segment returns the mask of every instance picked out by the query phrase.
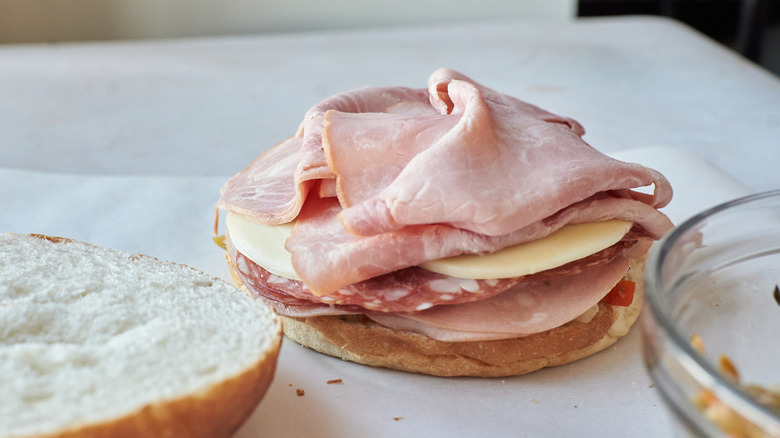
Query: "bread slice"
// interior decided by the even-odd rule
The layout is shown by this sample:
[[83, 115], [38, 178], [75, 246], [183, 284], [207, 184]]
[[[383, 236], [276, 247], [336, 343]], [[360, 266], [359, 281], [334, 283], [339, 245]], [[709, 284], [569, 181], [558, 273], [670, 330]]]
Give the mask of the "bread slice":
[[267, 305], [244, 294], [230, 284], [185, 266], [60, 238], [35, 235], [2, 234], [0, 242], [0, 437], [154, 437], [227, 437], [233, 434], [258, 405], [273, 378], [281, 340], [280, 321]]
[[[633, 302], [627, 308], [599, 303], [599, 311], [587, 322], [573, 321], [548, 331], [518, 338], [487, 341], [447, 342], [432, 339], [420, 334], [394, 330], [380, 325], [361, 315], [335, 316], [320, 316], [305, 318], [282, 317], [284, 333], [289, 338], [300, 344], [322, 353], [361, 364], [410, 372], [450, 377], [455, 376], [500, 377], [525, 374], [547, 367], [563, 365], [592, 355], [608, 347], [627, 334], [640, 313], [643, 297], [643, 277], [645, 255], [632, 261], [625, 278], [636, 283]], [[243, 288], [240, 278], [230, 262], [233, 283]]]

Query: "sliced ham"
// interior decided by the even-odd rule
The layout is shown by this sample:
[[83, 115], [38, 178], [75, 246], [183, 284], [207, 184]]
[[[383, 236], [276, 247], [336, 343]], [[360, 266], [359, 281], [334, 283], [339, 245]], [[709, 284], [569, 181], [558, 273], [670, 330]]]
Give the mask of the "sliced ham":
[[327, 111], [334, 110], [345, 112], [383, 112], [391, 108], [402, 113], [404, 108], [414, 108], [417, 114], [420, 110], [418, 104], [424, 104], [428, 98], [426, 90], [397, 87], [367, 87], [334, 95], [309, 109], [296, 134], [263, 154], [223, 186], [217, 208], [238, 212], [256, 221], [272, 225], [289, 222], [297, 216], [309, 192], [317, 180], [335, 178], [322, 149], [322, 118]]
[[487, 102], [491, 102], [496, 108], [506, 108], [506, 111], [526, 114], [549, 123], [558, 123], [580, 137], [585, 134], [585, 129], [575, 120], [549, 112], [537, 106], [491, 89], [454, 70], [446, 68], [440, 68], [430, 75], [428, 81], [429, 94], [432, 106], [437, 107], [441, 113], [448, 113], [452, 111], [453, 103], [448, 93], [448, 84], [454, 80], [464, 81], [473, 84], [484, 97]]
[[283, 304], [290, 309], [296, 309], [298, 315], [307, 313], [309, 309], [317, 310], [314, 314], [326, 313], [321, 307], [331, 307], [338, 315], [342, 312], [361, 313], [365, 311], [386, 312], [406, 312], [411, 309], [418, 311], [440, 305], [450, 305], [481, 300], [501, 293], [524, 281], [542, 282], [559, 277], [572, 276], [607, 263], [630, 252], [636, 242], [621, 242], [589, 256], [552, 269], [524, 277], [497, 279], [475, 279], [457, 278], [416, 267], [411, 267], [348, 285], [330, 294], [321, 296], [313, 295], [308, 287], [301, 281], [281, 277], [266, 270], [235, 249], [228, 234], [226, 241], [230, 259], [235, 261], [236, 270], [243, 282], [254, 296], [261, 296], [269, 300]]
[[304, 201], [316, 178], [323, 176], [319, 173], [298, 171], [302, 139], [297, 137], [292, 137], [277, 145], [260, 156], [247, 167], [229, 180], [222, 188], [220, 198], [216, 204], [217, 208], [238, 212], [253, 220], [273, 225], [289, 222], [297, 216]]
[[601, 300], [625, 274], [630, 261], [624, 257], [619, 257], [608, 264], [589, 269], [579, 274], [542, 280], [524, 282], [497, 296], [470, 303], [440, 306], [418, 312], [401, 314], [368, 313], [368, 317], [382, 325], [393, 329], [421, 333], [431, 338], [446, 341], [472, 341], [519, 337], [552, 329], [575, 319]]
[[343, 208], [361, 203], [378, 195], [380, 191], [396, 180], [412, 159], [429, 147], [454, 127], [459, 120], [458, 116], [434, 114], [422, 115], [402, 113], [381, 113], [361, 114], [328, 111], [323, 118], [323, 142], [329, 165], [336, 176], [338, 197]]
[[[495, 236], [507, 234], [553, 214], [565, 207], [600, 192], [641, 187], [655, 184], [658, 201], [652, 200], [653, 205], [663, 204], [659, 199], [669, 199], [668, 183], [657, 174], [639, 165], [620, 162], [600, 153], [584, 142], [569, 124], [551, 122], [537, 111], [526, 107], [487, 100], [478, 87], [466, 81], [452, 80], [447, 85], [447, 97], [453, 102], [450, 115], [458, 115], [458, 123], [444, 135], [414, 156], [392, 182], [371, 198], [349, 206], [339, 215], [344, 227], [353, 234], [368, 236], [397, 230], [409, 225], [446, 224], [462, 229]], [[375, 139], [380, 145], [372, 144], [371, 149], [386, 152], [375, 159], [385, 161], [395, 159], [393, 142], [380, 134], [358, 139], [348, 135], [357, 128], [353, 118], [347, 125], [329, 124], [327, 136], [341, 140], [325, 144], [326, 148], [347, 149], [337, 153], [348, 157]], [[390, 118], [365, 117], [365, 128], [375, 133], [398, 131], [398, 120]], [[412, 132], [403, 131], [405, 137], [416, 138]], [[444, 116], [439, 116], [441, 123], [452, 122]], [[434, 127], [426, 123], [426, 132], [435, 131]], [[340, 170], [341, 175], [351, 175], [345, 170]], [[341, 187], [349, 187], [346, 182], [340, 181]], [[349, 200], [350, 192], [343, 195]]]
[[[286, 247], [302, 283], [274, 277], [237, 255], [241, 274], [257, 293], [276, 303], [278, 310], [298, 315], [375, 311], [404, 313], [403, 317], [382, 316], [380, 322], [442, 338], [475, 338], [536, 330], [573, 319], [599, 299], [594, 289], [568, 303], [562, 292], [543, 293], [550, 296], [541, 301], [540, 282], [524, 282], [503, 293], [480, 285], [472, 297], [464, 292], [449, 306], [433, 299], [435, 277], [421, 272], [417, 265], [435, 259], [468, 253], [478, 254], [545, 237], [568, 224], [620, 219], [635, 223], [624, 239], [627, 247], [637, 240], [658, 239], [673, 227], [668, 218], [657, 210], [668, 203], [673, 192], [662, 175], [643, 166], [617, 161], [598, 152], [583, 140], [584, 129], [575, 121], [495, 91], [449, 69], [439, 69], [431, 75], [426, 88], [366, 87], [335, 95], [310, 108], [294, 136], [269, 150], [226, 184], [217, 206], [270, 225], [296, 221]], [[454, 324], [457, 319], [471, 313], [487, 315], [489, 311], [508, 316], [502, 306], [525, 315], [515, 322]], [[623, 266], [612, 261], [609, 272], [592, 280], [601, 287]], [[574, 283], [588, 283], [570, 276], [555, 289], [574, 290]], [[389, 288], [388, 283], [408, 281], [404, 294]], [[594, 265], [605, 271], [606, 263], [580, 264], [572, 273]], [[641, 193], [635, 189], [653, 185], [652, 194]], [[517, 306], [540, 298], [524, 310]], [[554, 307], [562, 308], [560, 316], [552, 316]]]
[[336, 181], [335, 177], [330, 179], [324, 179], [320, 180], [318, 191], [318, 195], [320, 198], [337, 197], [337, 190]]
[[293, 267], [314, 294], [321, 295], [332, 293], [350, 284], [436, 259], [467, 253], [479, 253], [492, 252], [505, 247], [545, 237], [565, 225], [614, 219], [633, 221], [635, 225], [631, 232], [632, 239], [657, 239], [673, 226], [668, 218], [651, 206], [631, 198], [620, 197], [607, 193], [602, 193], [563, 209], [549, 217], [503, 236], [489, 236], [441, 224], [411, 226], [395, 231], [367, 237], [354, 236], [346, 231], [337, 218], [342, 209], [335, 198], [321, 199], [311, 196], [300, 214], [285, 247], [291, 252]]
[[298, 171], [305, 171], [315, 169], [325, 169], [332, 171], [325, 154], [322, 143], [323, 117], [329, 111], [337, 111], [351, 113], [367, 113], [384, 112], [390, 108], [405, 102], [412, 102], [421, 103], [427, 100], [426, 90], [401, 87], [364, 87], [358, 89], [339, 93], [324, 100], [308, 110], [296, 134], [303, 139], [301, 154], [301, 167]]

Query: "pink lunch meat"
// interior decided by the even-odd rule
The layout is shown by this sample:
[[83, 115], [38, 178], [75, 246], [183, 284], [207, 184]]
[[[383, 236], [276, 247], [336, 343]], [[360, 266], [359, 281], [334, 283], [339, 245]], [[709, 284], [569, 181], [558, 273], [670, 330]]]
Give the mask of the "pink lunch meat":
[[[420, 273], [416, 266], [430, 260], [462, 254], [491, 252], [546, 236], [568, 224], [618, 219], [634, 222], [625, 242], [657, 240], [673, 226], [658, 209], [668, 203], [673, 193], [666, 179], [653, 169], [612, 159], [594, 149], [583, 140], [584, 129], [575, 121], [495, 91], [449, 69], [439, 69], [430, 76], [427, 88], [365, 87], [336, 95], [310, 108], [295, 135], [265, 153], [226, 183], [216, 207], [243, 214], [252, 220], [271, 225], [296, 221], [286, 247], [303, 282], [300, 288], [274, 288], [269, 294], [289, 312], [306, 309], [322, 314], [382, 310], [389, 325], [388, 312], [417, 312], [421, 305], [442, 304], [428, 300], [420, 287], [413, 292], [421, 296], [398, 301], [390, 306], [387, 292], [374, 291], [364, 285], [382, 283], [376, 278], [407, 272]], [[498, 289], [480, 287], [470, 295], [459, 295], [458, 302], [477, 302], [484, 298], [499, 299]], [[435, 318], [424, 324], [451, 332]], [[643, 194], [634, 189], [653, 185], [652, 194]], [[430, 284], [430, 277], [417, 283]]]

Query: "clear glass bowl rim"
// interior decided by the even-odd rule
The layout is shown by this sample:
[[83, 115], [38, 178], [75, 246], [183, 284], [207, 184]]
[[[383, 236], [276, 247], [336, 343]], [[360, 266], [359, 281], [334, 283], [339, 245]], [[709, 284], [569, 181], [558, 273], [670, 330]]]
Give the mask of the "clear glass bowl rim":
[[710, 390], [722, 400], [727, 401], [730, 406], [742, 415], [747, 414], [750, 419], [760, 418], [765, 422], [780, 424], [780, 417], [765, 406], [761, 404], [750, 395], [729, 379], [725, 377], [708, 361], [698, 354], [674, 323], [662, 302], [660, 294], [662, 281], [662, 264], [671, 247], [692, 228], [709, 218], [716, 216], [725, 211], [775, 198], [780, 202], [780, 189], [753, 194], [732, 200], [718, 205], [699, 213], [683, 222], [662, 239], [649, 253], [645, 275], [646, 291], [645, 298], [657, 326], [666, 333], [674, 346], [675, 354], [682, 354], [683, 358], [677, 358], [692, 376], [708, 376], [709, 385], [697, 378], [699, 384]]

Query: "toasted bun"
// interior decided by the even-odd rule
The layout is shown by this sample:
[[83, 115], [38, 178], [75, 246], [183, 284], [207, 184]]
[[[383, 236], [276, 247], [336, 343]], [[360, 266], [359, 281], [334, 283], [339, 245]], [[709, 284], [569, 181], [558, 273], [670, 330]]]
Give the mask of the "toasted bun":
[[0, 234], [0, 387], [2, 391], [0, 437], [230, 437], [254, 410], [272, 381], [281, 340], [280, 321], [267, 305], [236, 290], [232, 285], [190, 268], [144, 256], [129, 254], [66, 239], [35, 235]]
[[[552, 330], [524, 337], [491, 341], [449, 342], [435, 340], [419, 334], [394, 330], [380, 325], [361, 315], [337, 316], [320, 316], [300, 319], [282, 316], [284, 333], [293, 341], [322, 353], [365, 365], [440, 376], [462, 376], [499, 377], [525, 374], [547, 367], [563, 365], [594, 354], [613, 344], [627, 333], [638, 317], [642, 304], [645, 255], [632, 261], [625, 278], [636, 283], [634, 298], [630, 306], [622, 307], [599, 303], [598, 313], [587, 323], [573, 321]], [[230, 263], [233, 282], [243, 288], [243, 284]]]

